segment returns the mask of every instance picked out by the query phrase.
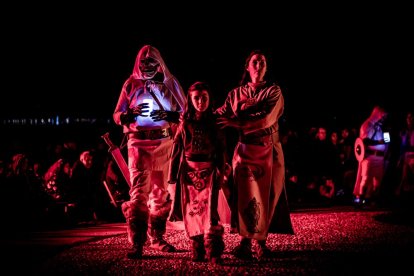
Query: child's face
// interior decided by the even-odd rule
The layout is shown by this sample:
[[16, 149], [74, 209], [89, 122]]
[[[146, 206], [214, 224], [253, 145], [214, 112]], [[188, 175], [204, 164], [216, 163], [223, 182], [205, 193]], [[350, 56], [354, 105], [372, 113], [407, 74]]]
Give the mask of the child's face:
[[203, 112], [208, 108], [209, 104], [209, 95], [207, 91], [205, 90], [201, 91], [192, 91], [191, 94], [191, 101], [195, 109], [199, 112]]

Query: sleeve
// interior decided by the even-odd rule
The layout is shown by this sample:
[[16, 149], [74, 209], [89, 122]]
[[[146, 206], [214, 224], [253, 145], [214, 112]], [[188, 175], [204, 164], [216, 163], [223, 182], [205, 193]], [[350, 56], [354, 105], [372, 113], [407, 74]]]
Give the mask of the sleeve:
[[179, 106], [173, 111], [179, 111], [180, 113], [184, 111], [185, 110], [186, 102], [186, 96], [182, 87], [178, 81], [175, 77], [172, 77], [167, 80], [166, 79], [164, 83], [167, 88], [172, 94], [173, 98], [174, 98], [176, 103]]
[[279, 99], [281, 94], [280, 92], [280, 88], [276, 88], [273, 93], [269, 93], [269, 96], [263, 101], [256, 106], [254, 110], [250, 111], [251, 110], [247, 110], [247, 112], [243, 112], [241, 115], [242, 119], [246, 121], [255, 120], [261, 119], [266, 117], [269, 113], [270, 114], [275, 107]]
[[169, 165], [169, 171], [168, 178], [167, 182], [170, 184], [174, 184], [178, 181], [179, 170], [183, 148], [183, 140], [182, 136], [183, 128], [183, 124], [181, 123], [174, 138], [174, 140], [171, 152], [171, 157]]
[[215, 110], [214, 113], [216, 116], [221, 117], [235, 117], [234, 114], [232, 107], [233, 99], [233, 91], [229, 92], [223, 105]]
[[240, 128], [244, 134], [248, 134], [257, 130], [267, 128], [275, 124], [283, 112], [284, 108], [284, 99], [280, 87], [276, 86], [272, 91], [267, 98], [264, 106], [264, 110], [258, 114], [252, 114], [249, 119], [240, 121]]
[[128, 80], [123, 86], [115, 109], [113, 115], [114, 122], [119, 125], [121, 125], [125, 124], [124, 118], [126, 118], [129, 110], [129, 99], [127, 95], [127, 91], [126, 87], [128, 86]]

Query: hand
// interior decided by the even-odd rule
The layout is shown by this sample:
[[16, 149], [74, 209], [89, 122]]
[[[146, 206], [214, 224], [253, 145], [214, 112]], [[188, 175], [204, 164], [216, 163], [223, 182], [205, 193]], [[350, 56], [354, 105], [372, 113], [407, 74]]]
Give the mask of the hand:
[[141, 116], [146, 117], [149, 115], [142, 115], [142, 113], [144, 113], [148, 111], [146, 108], [148, 108], [148, 103], [142, 103], [132, 109], [129, 109], [120, 116], [120, 120], [123, 125], [131, 123], [135, 121], [136, 116]]
[[171, 111], [159, 110], [155, 110], [151, 112], [150, 115], [154, 122], [160, 121], [163, 120], [170, 122], [178, 123], [180, 114], [178, 113], [180, 112]]
[[144, 115], [142, 114], [148, 112], [149, 104], [147, 103], [142, 103], [131, 109], [131, 113], [135, 116], [149, 117], [147, 116], [149, 115]]

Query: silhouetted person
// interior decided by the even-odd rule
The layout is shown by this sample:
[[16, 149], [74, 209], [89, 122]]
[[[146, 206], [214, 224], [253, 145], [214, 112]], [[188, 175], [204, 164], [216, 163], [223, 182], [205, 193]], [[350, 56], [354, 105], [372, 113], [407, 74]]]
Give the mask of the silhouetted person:
[[80, 155], [79, 160], [76, 161], [72, 169], [71, 182], [71, 187], [73, 199], [76, 204], [76, 208], [77, 218], [79, 222], [90, 222], [94, 221], [98, 219], [96, 212], [96, 199], [98, 187], [100, 184], [101, 186], [99, 176], [93, 168], [93, 162], [94, 164], [93, 156], [89, 150], [83, 151]]

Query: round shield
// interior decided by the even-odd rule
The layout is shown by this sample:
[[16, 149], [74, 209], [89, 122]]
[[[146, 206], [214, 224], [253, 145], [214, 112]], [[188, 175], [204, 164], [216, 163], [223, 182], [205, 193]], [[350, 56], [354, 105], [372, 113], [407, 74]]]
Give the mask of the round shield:
[[362, 139], [359, 137], [358, 137], [355, 142], [354, 148], [354, 152], [357, 160], [360, 162], [365, 158], [365, 146]]

